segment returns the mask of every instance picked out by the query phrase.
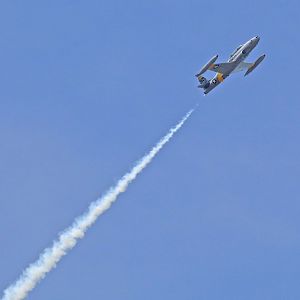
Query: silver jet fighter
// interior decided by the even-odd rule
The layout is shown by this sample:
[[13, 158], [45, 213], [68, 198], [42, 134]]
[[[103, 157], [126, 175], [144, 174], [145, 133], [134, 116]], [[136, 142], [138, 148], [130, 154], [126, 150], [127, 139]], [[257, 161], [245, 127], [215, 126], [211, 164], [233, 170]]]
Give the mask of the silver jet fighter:
[[[216, 55], [210, 59], [210, 60], [201, 70], [196, 76], [200, 84], [199, 83], [198, 87], [204, 89], [204, 94], [207, 94], [222, 82], [230, 75], [233, 73], [242, 71], [247, 70], [244, 76], [245, 76], [252, 72], [262, 61], [265, 57], [265, 54], [259, 57], [254, 63], [250, 63], [244, 62], [246, 58], [259, 42], [260, 38], [257, 36], [236, 48], [234, 52], [230, 56], [229, 60], [224, 63], [215, 63], [219, 55]], [[207, 80], [202, 74], [206, 72], [208, 70], [209, 70], [217, 73], [213, 79]]]

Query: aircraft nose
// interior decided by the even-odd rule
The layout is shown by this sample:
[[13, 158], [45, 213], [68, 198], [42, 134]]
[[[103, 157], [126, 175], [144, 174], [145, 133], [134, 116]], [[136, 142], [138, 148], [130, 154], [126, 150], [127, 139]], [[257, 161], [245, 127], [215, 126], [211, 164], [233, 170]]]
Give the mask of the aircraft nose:
[[257, 44], [259, 42], [260, 38], [259, 36], [256, 36], [252, 38], [251, 41], [253, 43]]

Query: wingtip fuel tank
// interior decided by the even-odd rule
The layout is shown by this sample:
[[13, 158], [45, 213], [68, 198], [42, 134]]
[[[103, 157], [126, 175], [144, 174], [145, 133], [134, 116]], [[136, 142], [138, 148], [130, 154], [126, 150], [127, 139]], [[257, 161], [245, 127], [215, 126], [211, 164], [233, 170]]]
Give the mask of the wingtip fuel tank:
[[218, 59], [218, 55], [216, 55], [210, 59], [204, 66], [199, 73], [194, 76], [198, 77], [207, 71], [212, 64], [214, 64], [214, 62]]
[[259, 57], [247, 71], [244, 76], [246, 76], [250, 73], [262, 62], [266, 55], [264, 53], [263, 55]]

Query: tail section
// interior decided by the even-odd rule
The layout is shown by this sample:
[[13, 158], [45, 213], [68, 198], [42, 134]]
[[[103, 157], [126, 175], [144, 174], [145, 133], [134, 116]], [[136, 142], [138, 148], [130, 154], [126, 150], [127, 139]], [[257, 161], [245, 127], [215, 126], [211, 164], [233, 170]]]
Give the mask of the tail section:
[[199, 83], [198, 88], [208, 89], [207, 88], [209, 87], [210, 83], [205, 77], [199, 74], [196, 75], [196, 76], [200, 84]]

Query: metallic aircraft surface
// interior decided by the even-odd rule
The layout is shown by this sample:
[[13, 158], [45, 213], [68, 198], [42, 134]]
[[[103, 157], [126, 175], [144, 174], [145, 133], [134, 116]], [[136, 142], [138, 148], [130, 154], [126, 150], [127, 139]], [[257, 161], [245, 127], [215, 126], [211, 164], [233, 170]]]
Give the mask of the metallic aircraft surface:
[[[222, 82], [230, 75], [233, 73], [242, 71], [247, 70], [244, 76], [245, 76], [252, 72], [262, 61], [265, 57], [265, 54], [261, 56], [253, 63], [248, 63], [244, 61], [246, 58], [259, 42], [260, 38], [257, 36], [236, 48], [234, 52], [230, 56], [227, 62], [223, 63], [215, 63], [219, 55], [216, 55], [209, 60], [209, 61], [201, 70], [196, 76], [200, 84], [199, 83], [198, 87], [204, 89], [204, 94], [207, 94]], [[207, 80], [202, 74], [206, 72], [208, 70], [209, 70], [217, 73], [213, 79]]]

